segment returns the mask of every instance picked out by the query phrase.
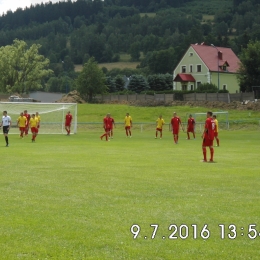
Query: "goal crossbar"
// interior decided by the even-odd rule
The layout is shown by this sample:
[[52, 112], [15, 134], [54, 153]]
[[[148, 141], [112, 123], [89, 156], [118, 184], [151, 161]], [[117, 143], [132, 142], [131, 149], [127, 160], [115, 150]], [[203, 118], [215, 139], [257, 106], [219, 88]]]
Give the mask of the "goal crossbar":
[[[212, 112], [214, 116], [215, 115], [222, 115], [220, 120], [218, 116], [217, 118], [219, 122], [220, 123], [225, 125], [227, 130], [228, 128], [229, 130], [229, 116], [228, 118], [229, 114], [228, 111], [215, 111], [217, 112]], [[201, 123], [200, 124], [205, 122], [206, 117], [207, 113], [205, 112], [201, 113], [194, 113], [194, 118], [196, 122], [196, 124], [197, 124]], [[200, 117], [202, 116], [206, 116], [204, 118]]]

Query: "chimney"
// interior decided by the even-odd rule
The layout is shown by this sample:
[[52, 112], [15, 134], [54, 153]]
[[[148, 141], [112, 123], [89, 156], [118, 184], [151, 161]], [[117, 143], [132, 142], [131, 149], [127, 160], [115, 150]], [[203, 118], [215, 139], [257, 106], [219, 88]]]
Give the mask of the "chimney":
[[223, 60], [223, 53], [220, 51], [218, 51], [218, 58], [219, 60]]

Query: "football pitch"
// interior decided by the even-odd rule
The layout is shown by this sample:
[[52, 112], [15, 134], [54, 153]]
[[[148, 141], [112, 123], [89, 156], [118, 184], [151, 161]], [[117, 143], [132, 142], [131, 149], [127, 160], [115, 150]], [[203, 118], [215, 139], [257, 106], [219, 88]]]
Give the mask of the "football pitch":
[[17, 135], [9, 135], [10, 147], [6, 148], [4, 138], [0, 138], [1, 161], [0, 186], [1, 205], [0, 212], [0, 251], [1, 259], [177, 259], [259, 259], [260, 233], [260, 192], [259, 161], [260, 131], [251, 131], [241, 130], [233, 131], [221, 130], [220, 135], [220, 147], [215, 147], [214, 163], [202, 163], [201, 138], [199, 133], [195, 140], [186, 141], [186, 134], [181, 132], [178, 146], [173, 143], [172, 134], [165, 129], [163, 139], [154, 139], [154, 130], [142, 131], [133, 130], [133, 138], [126, 138], [123, 126], [115, 128], [114, 139], [109, 142], [101, 141], [99, 137], [103, 131], [80, 132], [75, 135], [39, 135], [35, 143], [31, 143], [30, 137], [21, 140]]

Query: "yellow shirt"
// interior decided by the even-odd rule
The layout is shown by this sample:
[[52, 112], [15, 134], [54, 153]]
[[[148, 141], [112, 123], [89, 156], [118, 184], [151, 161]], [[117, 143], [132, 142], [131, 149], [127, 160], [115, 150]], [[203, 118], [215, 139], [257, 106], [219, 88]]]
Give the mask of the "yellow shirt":
[[30, 118], [30, 122], [29, 120], [30, 127], [37, 127], [38, 123], [38, 119], [36, 118]]
[[125, 119], [125, 126], [131, 126], [132, 120], [131, 116], [126, 116]]
[[214, 130], [217, 134], [218, 132], [218, 121], [219, 120], [215, 119], [215, 130]]
[[26, 122], [27, 120], [25, 116], [19, 116], [17, 121], [20, 128], [21, 127], [25, 127], [26, 126]]
[[162, 127], [165, 123], [164, 119], [163, 118], [159, 118], [156, 120], [157, 124], [157, 128], [162, 129]]
[[38, 121], [39, 125], [41, 120], [40, 115], [38, 115], [38, 116], [35, 116], [35, 117]]

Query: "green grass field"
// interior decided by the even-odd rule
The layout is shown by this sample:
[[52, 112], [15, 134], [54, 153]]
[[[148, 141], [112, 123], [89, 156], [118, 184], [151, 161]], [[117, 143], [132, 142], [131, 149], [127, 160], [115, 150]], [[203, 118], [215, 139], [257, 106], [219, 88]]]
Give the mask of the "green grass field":
[[140, 16], [143, 17], [147, 16], [151, 18], [152, 18], [156, 17], [156, 13], [140, 13]]
[[[1, 213], [0, 218], [0, 249], [1, 259], [152, 259], [259, 259], [260, 222], [259, 187], [259, 147], [260, 143], [259, 130], [220, 131], [220, 147], [215, 148], [215, 163], [202, 163], [201, 139], [198, 133], [196, 140], [187, 141], [185, 133], [180, 133], [179, 145], [174, 145], [171, 133], [165, 128], [163, 139], [154, 139], [154, 129], [141, 132], [133, 128], [133, 138], [126, 138], [122, 124], [115, 129], [114, 139], [109, 142], [102, 141], [98, 138], [103, 132], [101, 127], [91, 131], [81, 131], [76, 135], [69, 136], [59, 135], [39, 135], [35, 143], [31, 143], [29, 138], [19, 139], [18, 135], [10, 135], [10, 147], [5, 148], [3, 136], [0, 145], [2, 152], [2, 170], [0, 176]], [[118, 117], [127, 107], [103, 105], [79, 105], [79, 122], [90, 119], [96, 122], [108, 110]], [[160, 108], [140, 108], [128, 107], [130, 113], [138, 120], [144, 120], [154, 113], [159, 112]], [[248, 237], [248, 226], [256, 224], [257, 236], [254, 240]], [[134, 224], [141, 226], [138, 237], [134, 240], [129, 228]], [[168, 228], [174, 224], [183, 226], [181, 235], [179, 229], [175, 234]], [[221, 239], [220, 223], [225, 225], [224, 239]], [[152, 240], [153, 229], [150, 225], [160, 225]], [[228, 224], [236, 225], [237, 230], [228, 232]], [[207, 233], [201, 231], [205, 224], [211, 234], [206, 238]], [[188, 108], [178, 108], [179, 114], [185, 114]], [[185, 234], [185, 227], [190, 232]], [[249, 234], [254, 237], [254, 230]], [[96, 117], [92, 114], [96, 109]]]
[[[140, 62], [132, 62], [131, 59], [131, 55], [126, 53], [121, 53], [120, 56], [120, 60], [117, 62], [104, 63], [100, 63], [98, 64], [99, 68], [101, 68], [105, 67], [109, 71], [113, 69], [136, 69]], [[78, 64], [73, 66], [75, 67], [75, 70], [76, 72], [80, 72], [82, 70], [83, 66]], [[144, 57], [143, 51], [142, 53], [141, 51], [140, 59], [142, 60]]]

